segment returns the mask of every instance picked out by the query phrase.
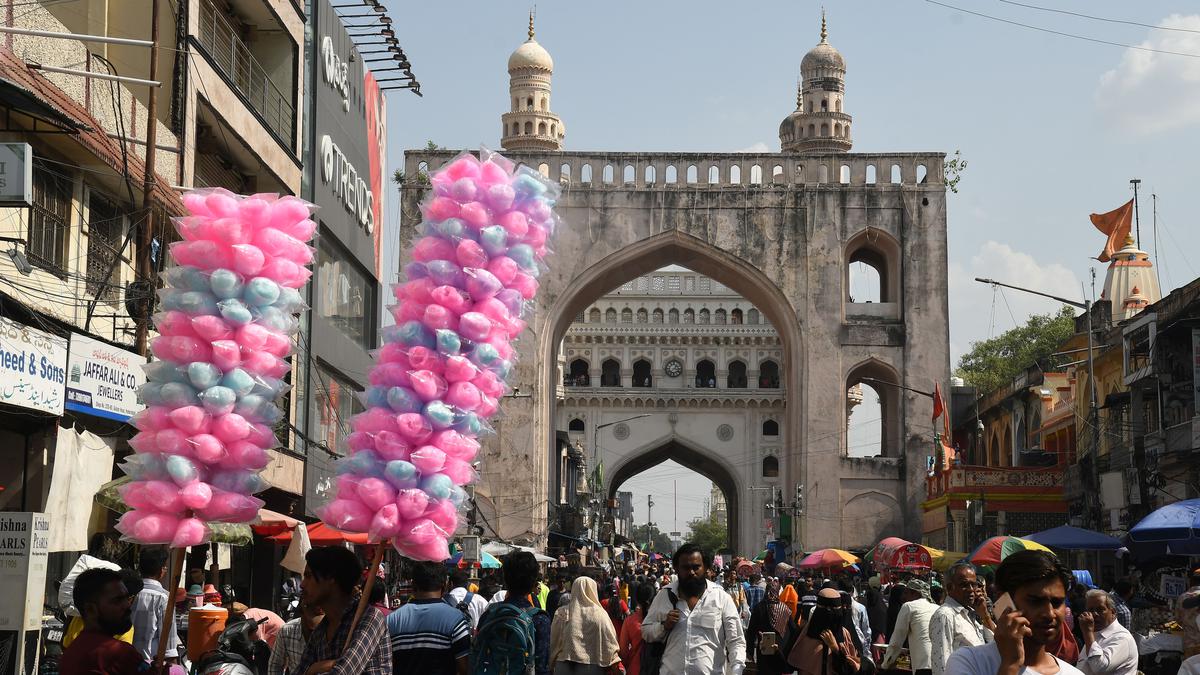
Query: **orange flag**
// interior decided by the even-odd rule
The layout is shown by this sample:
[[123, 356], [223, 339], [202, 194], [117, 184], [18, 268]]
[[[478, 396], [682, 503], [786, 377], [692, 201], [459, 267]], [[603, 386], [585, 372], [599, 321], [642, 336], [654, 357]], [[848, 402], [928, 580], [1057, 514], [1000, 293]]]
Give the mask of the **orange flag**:
[[943, 417], [943, 443], [948, 443], [951, 435], [950, 430], [950, 422], [944, 399], [940, 387], [940, 383], [936, 382], [933, 397], [933, 410], [932, 421], [936, 423], [939, 416]]
[[1097, 229], [1108, 236], [1104, 249], [1097, 259], [1101, 262], [1109, 261], [1113, 253], [1121, 248], [1131, 229], [1134, 201], [1132, 200], [1114, 210], [1103, 214], [1090, 214], [1090, 220]]

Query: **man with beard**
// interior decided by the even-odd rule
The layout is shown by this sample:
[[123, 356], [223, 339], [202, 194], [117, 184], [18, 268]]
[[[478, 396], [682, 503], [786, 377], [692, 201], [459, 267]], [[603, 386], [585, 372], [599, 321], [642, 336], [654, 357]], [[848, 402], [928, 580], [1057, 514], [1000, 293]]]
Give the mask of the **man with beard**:
[[997, 619], [993, 642], [982, 646], [961, 648], [952, 654], [946, 666], [946, 672], [961, 675], [1081, 675], [1081, 671], [1049, 653], [1046, 646], [1057, 644], [1064, 625], [1067, 588], [1072, 578], [1070, 571], [1051, 553], [1035, 550], [1025, 550], [1012, 554], [1001, 563], [996, 574], [996, 583], [1000, 591], [1009, 595], [1014, 604]]
[[851, 675], [858, 672], [861, 663], [859, 650], [847, 624], [847, 610], [843, 608], [840, 593], [832, 588], [820, 590], [816, 596], [817, 604], [808, 620], [800, 628], [801, 632], [788, 655], [787, 661], [796, 671], [797, 675]]
[[711, 557], [697, 545], [689, 543], [680, 547], [674, 554], [673, 561], [678, 579], [670, 584], [656, 596], [642, 624], [643, 639], [648, 643], [666, 641], [661, 662], [660, 675], [741, 675], [745, 667], [745, 638], [739, 614], [731, 597], [717, 584], [707, 579]]
[[59, 666], [61, 675], [136, 675], [146, 664], [134, 647], [113, 637], [128, 632], [133, 624], [131, 610], [132, 598], [117, 571], [103, 568], [94, 568], [83, 572], [76, 578], [72, 594], [73, 603], [83, 617], [84, 629], [60, 657]]

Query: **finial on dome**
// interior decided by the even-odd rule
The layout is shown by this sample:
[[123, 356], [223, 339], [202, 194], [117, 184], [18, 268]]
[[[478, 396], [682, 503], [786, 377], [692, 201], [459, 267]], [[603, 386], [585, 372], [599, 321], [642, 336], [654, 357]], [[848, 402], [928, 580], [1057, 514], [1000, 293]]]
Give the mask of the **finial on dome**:
[[796, 107], [796, 111], [803, 111], [803, 83], [802, 79], [798, 79], [797, 84]]
[[536, 8], [530, 10], [529, 16], [528, 33], [528, 38], [530, 41], [534, 40], [535, 34], [534, 22], [535, 16]]
[[1135, 240], [1132, 233], [1127, 233], [1124, 242], [1124, 247], [1135, 247]]
[[824, 7], [822, 7], [822, 17], [820, 39], [821, 37], [821, 43], [827, 43], [827, 34], [826, 15]]

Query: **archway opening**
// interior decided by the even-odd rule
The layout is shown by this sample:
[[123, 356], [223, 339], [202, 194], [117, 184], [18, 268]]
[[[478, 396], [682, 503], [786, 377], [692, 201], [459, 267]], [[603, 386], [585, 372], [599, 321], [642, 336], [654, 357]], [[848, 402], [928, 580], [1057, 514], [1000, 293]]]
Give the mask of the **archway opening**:
[[632, 387], [649, 388], [653, 386], [652, 367], [650, 362], [644, 359], [640, 359], [633, 364], [633, 374]]
[[603, 387], [616, 387], [620, 386], [620, 363], [614, 359], [606, 359], [602, 364], [600, 385]]
[[848, 373], [846, 381], [846, 430], [845, 451], [848, 456], [869, 457], [877, 456], [894, 457], [901, 455], [900, 420], [901, 393], [898, 377], [892, 368], [874, 359], [868, 359], [855, 367]]
[[570, 364], [567, 380], [564, 384], [567, 386], [573, 386], [586, 387], [591, 386], [589, 369], [589, 365], [587, 361], [583, 359], [573, 359]]
[[695, 373], [695, 384], [696, 388], [716, 388], [717, 385], [715, 364], [711, 360], [703, 359], [696, 363]]

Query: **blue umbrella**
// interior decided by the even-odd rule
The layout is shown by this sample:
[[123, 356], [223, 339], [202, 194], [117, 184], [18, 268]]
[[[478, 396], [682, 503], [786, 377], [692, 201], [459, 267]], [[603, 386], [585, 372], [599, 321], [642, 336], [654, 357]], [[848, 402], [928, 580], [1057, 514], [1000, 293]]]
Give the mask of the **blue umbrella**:
[[1125, 545], [1118, 539], [1093, 531], [1066, 525], [1057, 527], [1023, 537], [1048, 547], [1069, 550], [1116, 550], [1121, 548]]
[[1129, 538], [1138, 548], [1154, 550], [1159, 553], [1184, 554], [1200, 554], [1200, 498], [1180, 501], [1160, 508], [1149, 514], [1129, 531]]
[[[481, 551], [481, 560], [474, 563], [470, 566], [481, 567], [487, 569], [497, 569], [501, 567], [500, 561], [492, 555], [486, 552]], [[464, 568], [468, 566], [462, 559], [464, 554], [460, 551], [446, 560], [446, 565]]]

